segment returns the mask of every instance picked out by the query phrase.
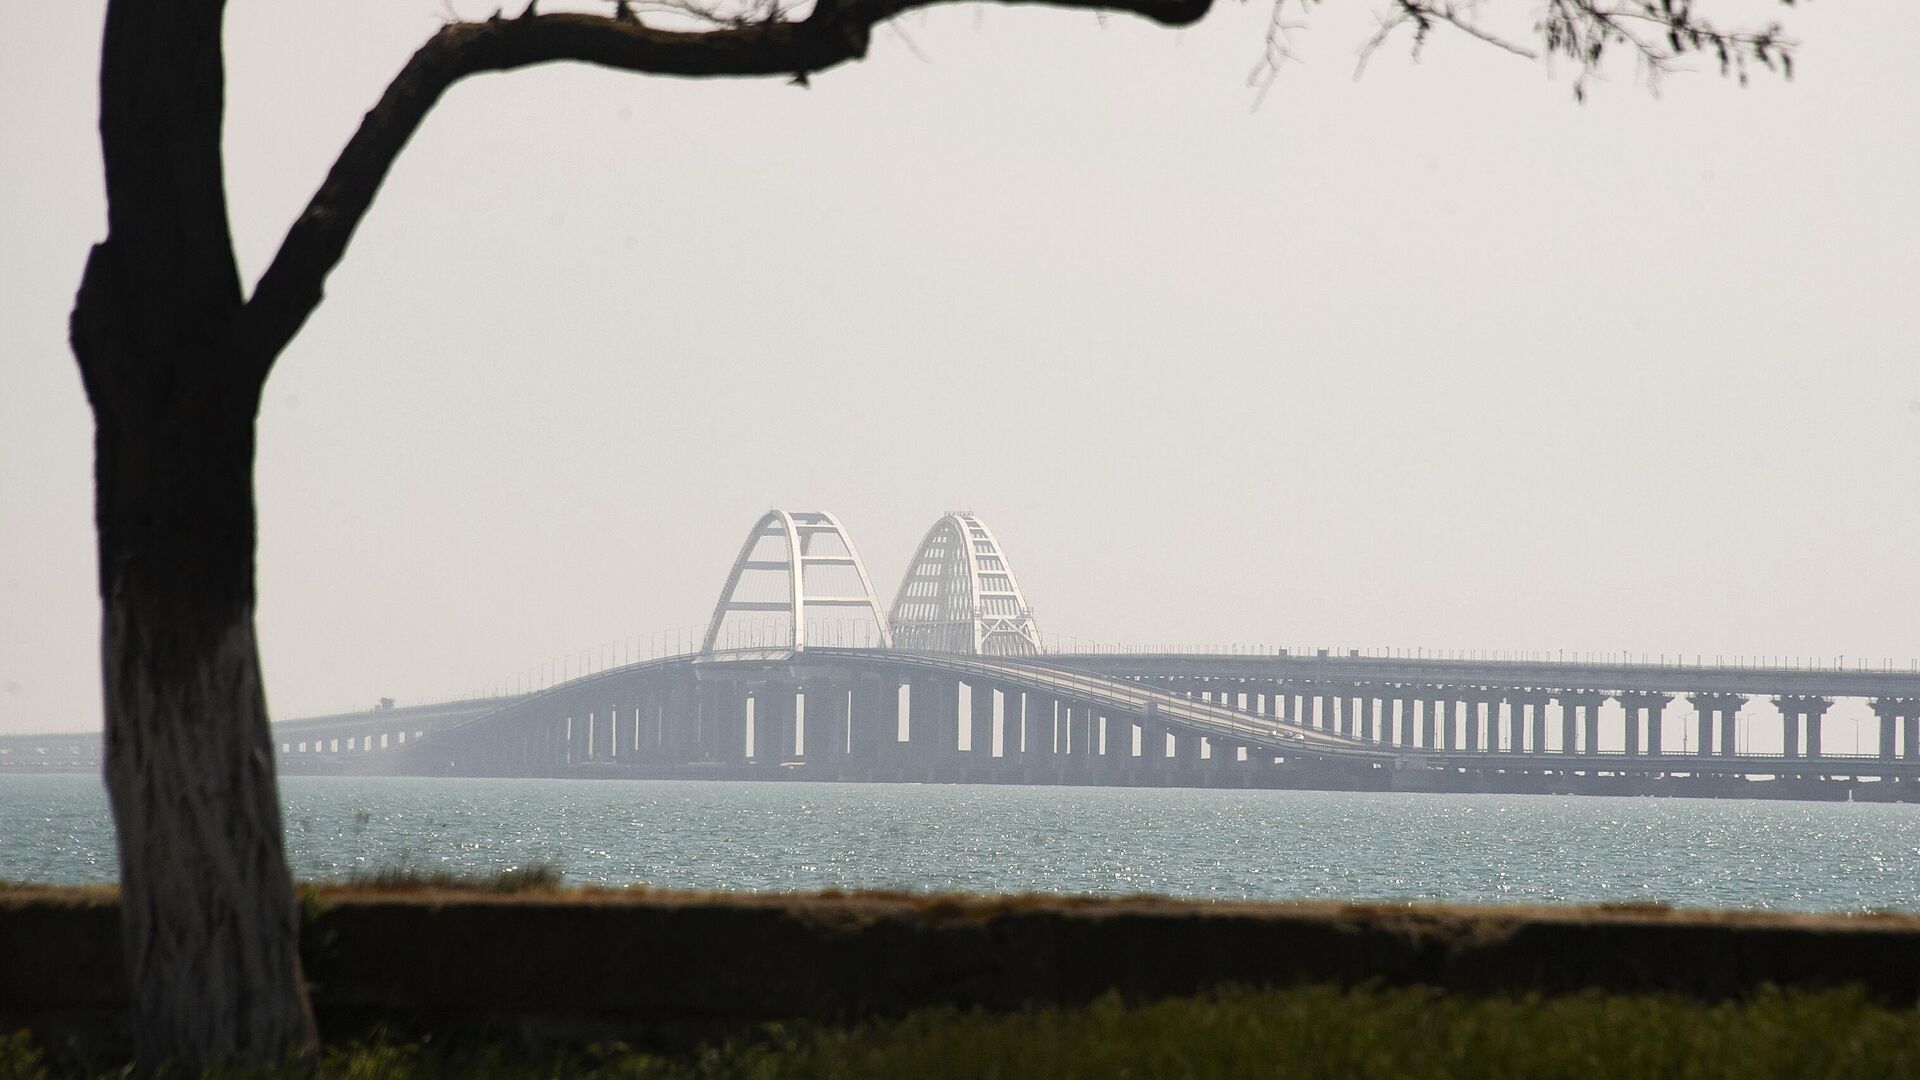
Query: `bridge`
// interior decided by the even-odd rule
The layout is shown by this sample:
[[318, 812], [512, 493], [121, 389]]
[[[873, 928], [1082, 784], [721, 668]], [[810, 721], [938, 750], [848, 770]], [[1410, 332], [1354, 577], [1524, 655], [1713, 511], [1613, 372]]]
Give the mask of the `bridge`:
[[[889, 608], [883, 608], [847, 529], [829, 512], [770, 510], [747, 532], [698, 647], [566, 680], [538, 693], [311, 719], [275, 727], [282, 771], [478, 775], [681, 777], [1755, 795], [1899, 801], [1920, 796], [1920, 671], [1821, 666], [1437, 657], [1280, 650], [1218, 654], [1048, 651], [1000, 542], [975, 513], [943, 514], [924, 536]], [[1829, 709], [1844, 698], [1864, 702], [1874, 719], [1867, 748], [1840, 750], [1825, 736]]]

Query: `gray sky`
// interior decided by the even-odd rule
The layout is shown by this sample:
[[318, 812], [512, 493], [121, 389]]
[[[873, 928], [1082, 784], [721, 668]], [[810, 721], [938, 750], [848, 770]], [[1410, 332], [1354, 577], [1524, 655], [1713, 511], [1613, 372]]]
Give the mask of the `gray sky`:
[[[1890, 0], [1782, 11], [1804, 44], [1794, 84], [1678, 76], [1653, 98], [1622, 65], [1584, 108], [1571, 102], [1570, 76], [1440, 34], [1417, 65], [1392, 46], [1351, 79], [1372, 3], [1350, 0], [1318, 11], [1261, 110], [1245, 85], [1268, 9], [1231, 3], [1183, 33], [1075, 12], [942, 9], [877, 36], [872, 58], [799, 89], [769, 82], [688, 83], [561, 67], [457, 86], [401, 161], [309, 327], [280, 361], [260, 414], [260, 623], [271, 704], [280, 717], [457, 694], [603, 642], [704, 622], [743, 533], [768, 506], [833, 510], [850, 527], [888, 603], [916, 539], [943, 510], [973, 508], [998, 532], [1047, 633], [1144, 644], [1271, 644], [1909, 658], [1920, 655], [1919, 452], [1919, 73], [1906, 54], [1911, 12]], [[23, 5], [0, 43], [0, 719], [0, 732], [99, 724], [88, 414], [63, 331], [87, 245], [104, 231], [93, 91], [101, 3]], [[244, 274], [256, 275], [363, 111], [440, 17], [436, 2], [236, 3], [229, 12], [229, 195]]]

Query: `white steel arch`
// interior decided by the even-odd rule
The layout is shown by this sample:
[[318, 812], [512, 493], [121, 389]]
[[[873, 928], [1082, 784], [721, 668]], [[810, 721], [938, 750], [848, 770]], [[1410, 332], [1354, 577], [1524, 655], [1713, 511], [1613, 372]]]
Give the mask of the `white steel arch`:
[[903, 649], [997, 656], [1032, 656], [1043, 651], [1035, 620], [1006, 558], [992, 532], [971, 511], [956, 511], [939, 518], [922, 540], [904, 578], [892, 608], [891, 621], [895, 644]]
[[[813, 636], [826, 629], [830, 644], [891, 646], [891, 635], [868, 573], [848, 533], [833, 514], [822, 511], [788, 511], [773, 508], [763, 515], [749, 532], [727, 578], [704, 639], [703, 651], [711, 653], [717, 648], [750, 645], [806, 649], [810, 622], [817, 624]], [[786, 615], [785, 630], [772, 630], [785, 640], [729, 640], [729, 615]], [[778, 598], [753, 589], [749, 575], [779, 574], [783, 579]], [[818, 580], [842, 568], [852, 573], [839, 573], [839, 582]], [[852, 621], [828, 617], [855, 611]]]

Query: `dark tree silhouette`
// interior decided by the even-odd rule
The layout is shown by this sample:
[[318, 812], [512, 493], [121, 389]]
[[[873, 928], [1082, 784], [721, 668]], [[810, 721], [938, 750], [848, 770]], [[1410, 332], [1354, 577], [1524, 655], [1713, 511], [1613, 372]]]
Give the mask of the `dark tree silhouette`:
[[[222, 157], [224, 0], [109, 0], [102, 48], [100, 126], [108, 203], [108, 236], [91, 251], [70, 320], [70, 338], [96, 422], [96, 496], [108, 787], [119, 836], [124, 933], [141, 1067], [233, 1060], [270, 1063], [311, 1051], [316, 1036], [298, 959], [296, 904], [286, 860], [254, 627], [254, 418], [271, 365], [321, 301], [324, 283], [402, 148], [444, 92], [463, 77], [565, 60], [680, 77], [774, 76], [799, 80], [865, 55], [874, 26], [902, 12], [950, 0], [815, 0], [801, 12], [764, 0], [721, 12], [684, 0], [635, 7], [621, 0], [607, 14], [535, 12], [444, 25], [411, 57], [355, 133], [249, 296], [238, 277], [226, 207]], [[1689, 0], [1532, 0], [1540, 15], [1525, 46], [1483, 30], [1470, 0], [1394, 0], [1383, 5], [1382, 36], [1405, 26], [1417, 44], [1437, 28], [1459, 29], [1523, 54], [1567, 57], [1588, 73], [1615, 47], [1633, 52], [1654, 73], [1689, 53], [1705, 53], [1740, 75], [1749, 61], [1785, 68], [1788, 46], [1774, 29], [1722, 32], [1695, 15]], [[1171, 26], [1206, 15], [1211, 0], [1005, 0], [1132, 13]], [[1287, 11], [1315, 0], [1277, 0], [1274, 27], [1284, 34]]]

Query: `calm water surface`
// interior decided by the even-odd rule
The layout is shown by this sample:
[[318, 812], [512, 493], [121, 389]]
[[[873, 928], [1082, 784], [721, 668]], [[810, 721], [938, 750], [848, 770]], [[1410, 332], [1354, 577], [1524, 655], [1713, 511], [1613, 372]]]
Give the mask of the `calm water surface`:
[[[1920, 909], [1920, 811], [1911, 806], [1676, 799], [918, 785], [293, 777], [283, 779], [291, 862], [302, 879], [334, 879], [397, 864], [484, 874], [535, 861], [557, 864], [570, 882], [763, 891], [826, 887], [1172, 895], [1213, 898], [1432, 899], [1477, 902], [1625, 902], [1799, 910]], [[0, 879], [74, 883], [111, 881], [117, 873], [105, 798], [96, 776], [0, 777]]]

